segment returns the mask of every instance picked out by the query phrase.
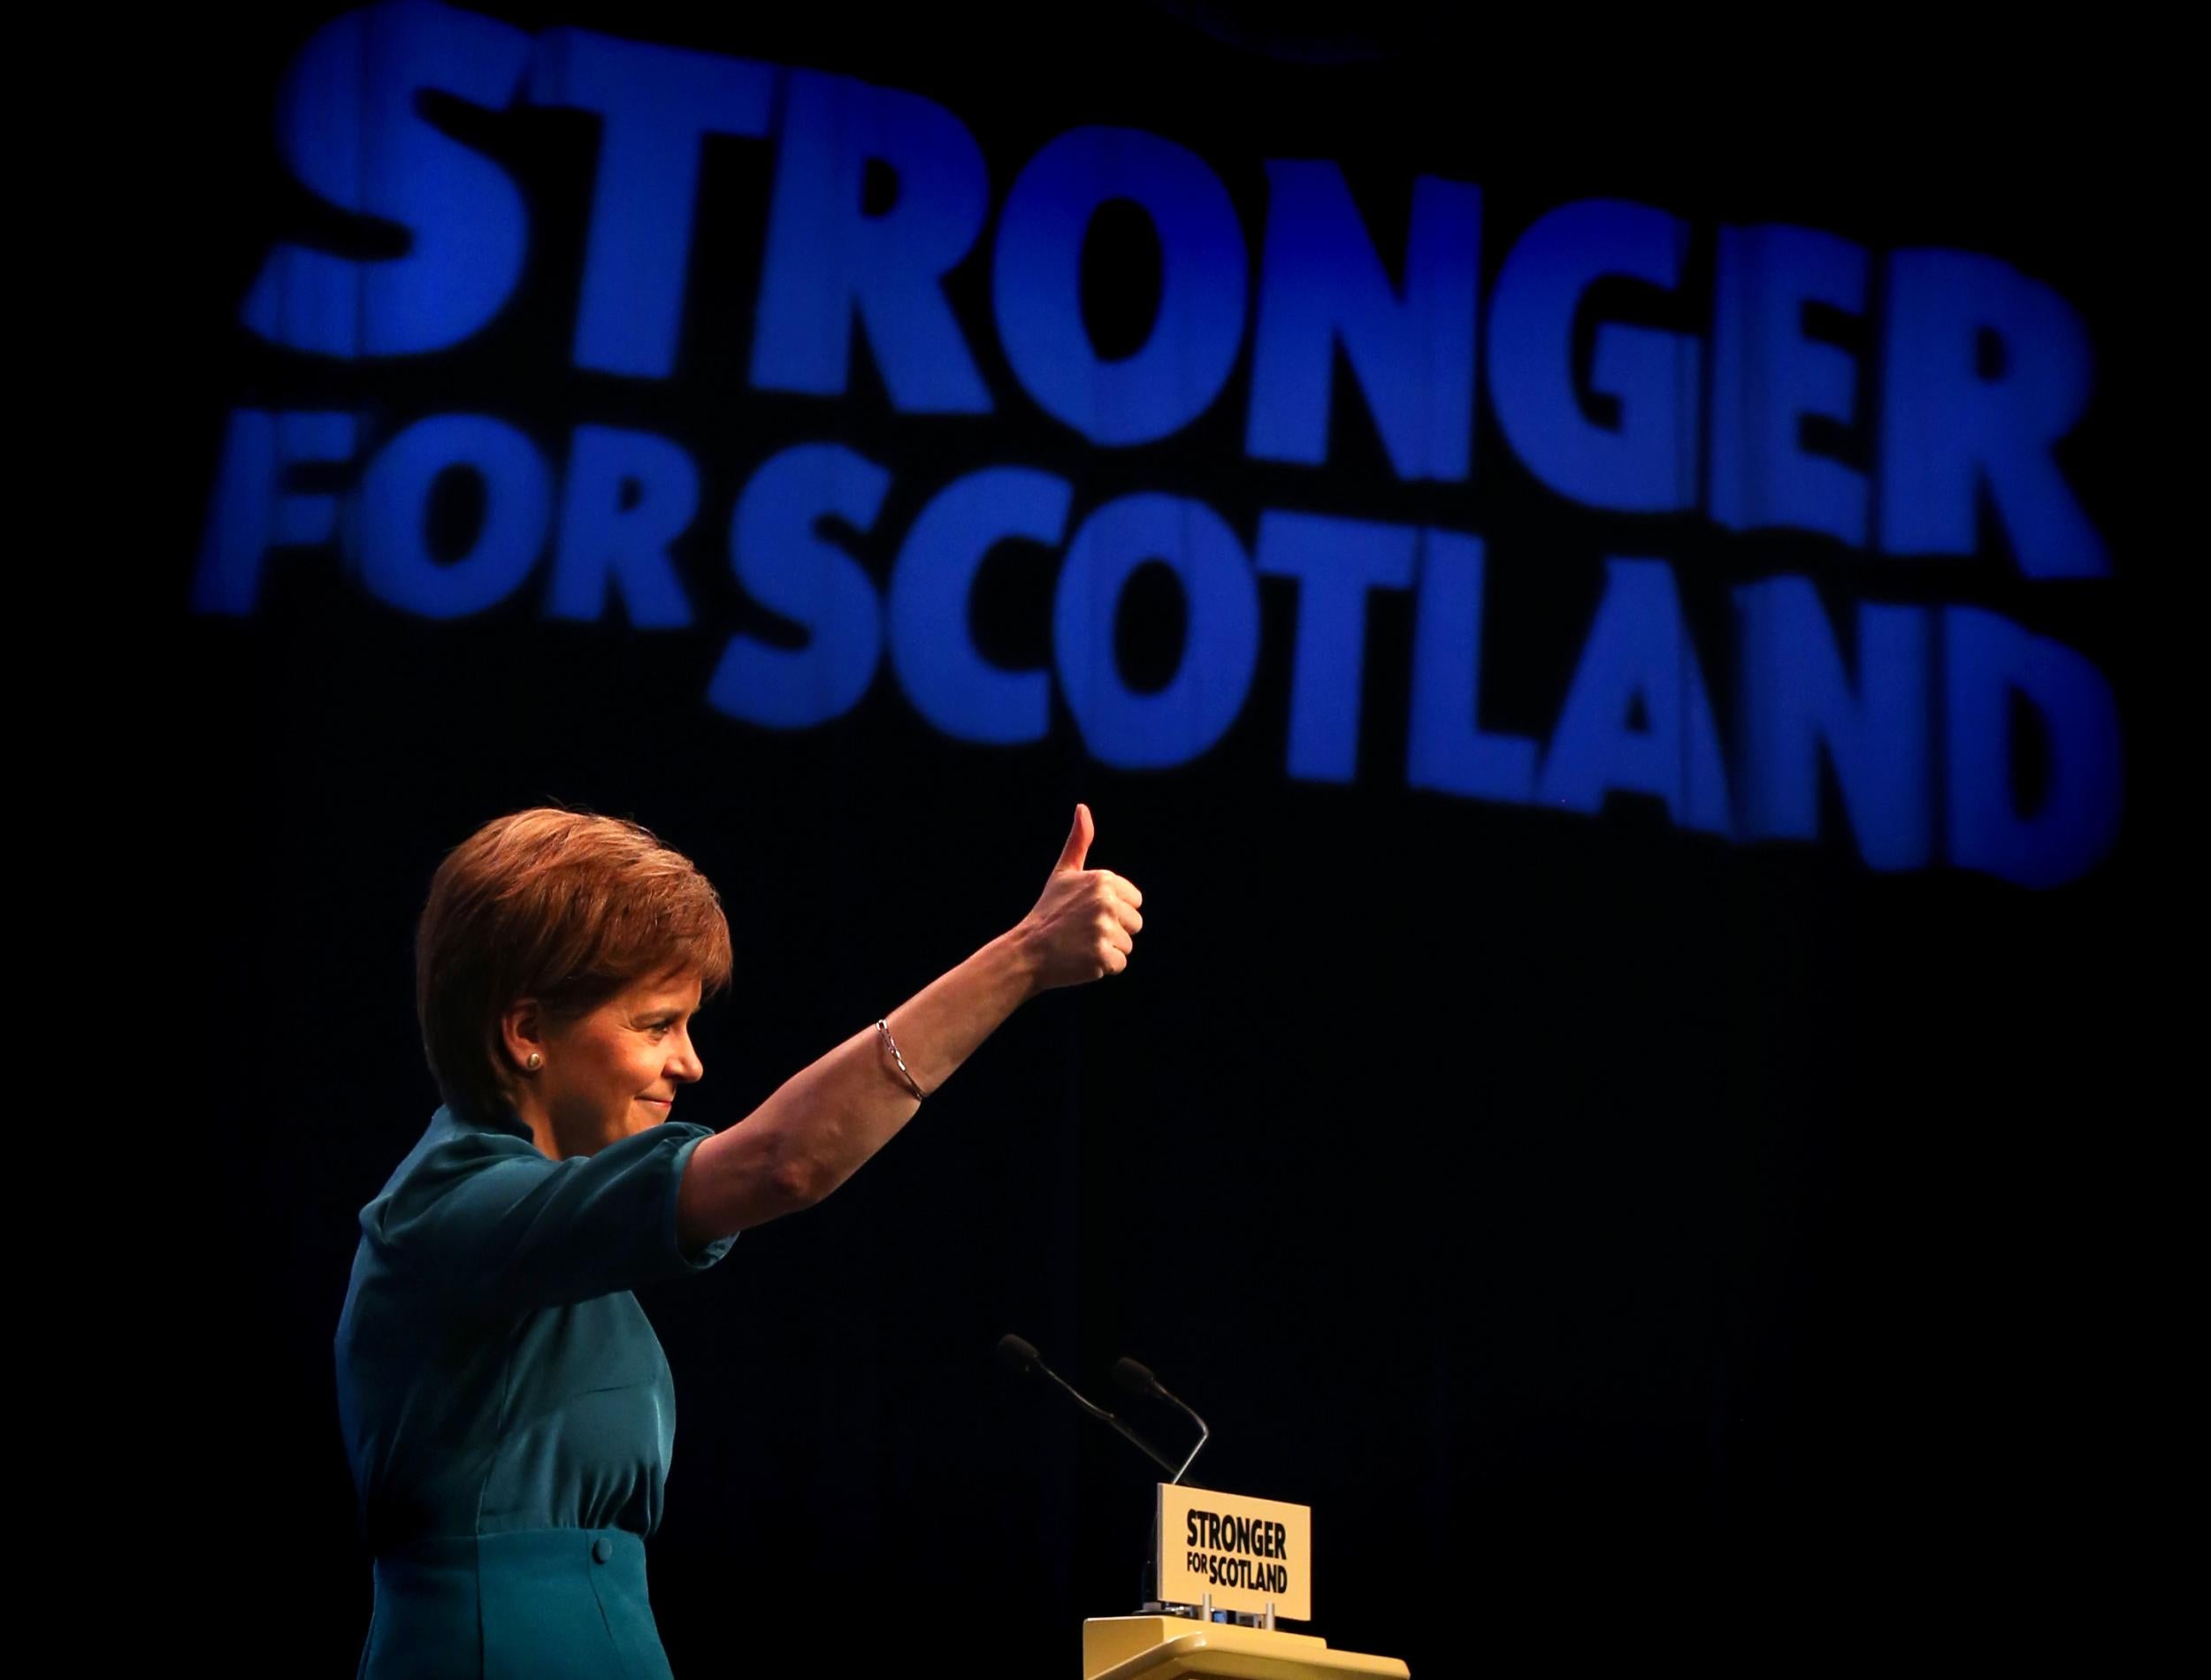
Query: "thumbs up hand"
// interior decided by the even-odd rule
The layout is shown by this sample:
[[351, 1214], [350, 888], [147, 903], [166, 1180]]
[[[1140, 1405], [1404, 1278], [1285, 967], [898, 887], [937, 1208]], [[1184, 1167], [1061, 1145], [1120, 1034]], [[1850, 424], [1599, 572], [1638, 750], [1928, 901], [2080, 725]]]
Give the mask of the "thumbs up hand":
[[1142, 929], [1142, 893], [1128, 880], [1110, 871], [1085, 867], [1086, 857], [1096, 830], [1089, 807], [1078, 803], [1070, 832], [1035, 907], [1014, 931], [1016, 940], [1031, 956], [1036, 991], [1083, 983], [1124, 970], [1133, 951], [1133, 936]]

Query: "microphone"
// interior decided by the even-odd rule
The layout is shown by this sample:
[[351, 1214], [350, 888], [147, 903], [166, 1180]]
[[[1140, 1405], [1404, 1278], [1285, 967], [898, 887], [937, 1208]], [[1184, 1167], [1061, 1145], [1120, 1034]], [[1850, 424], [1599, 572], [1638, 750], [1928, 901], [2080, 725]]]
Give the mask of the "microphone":
[[1117, 1384], [1128, 1392], [1162, 1399], [1183, 1412], [1197, 1424], [1201, 1435], [1179, 1470], [1174, 1472], [1170, 1481], [1177, 1485], [1210, 1438], [1209, 1427], [1196, 1411], [1166, 1388], [1148, 1368], [1126, 1355], [1116, 1362], [1112, 1372]]
[[998, 1352], [1002, 1361], [1021, 1374], [1041, 1373], [1083, 1412], [1106, 1424], [1141, 1450], [1164, 1470], [1174, 1470], [1172, 1463], [1114, 1415], [1093, 1404], [1044, 1363], [1035, 1346], [1010, 1333], [998, 1342]]

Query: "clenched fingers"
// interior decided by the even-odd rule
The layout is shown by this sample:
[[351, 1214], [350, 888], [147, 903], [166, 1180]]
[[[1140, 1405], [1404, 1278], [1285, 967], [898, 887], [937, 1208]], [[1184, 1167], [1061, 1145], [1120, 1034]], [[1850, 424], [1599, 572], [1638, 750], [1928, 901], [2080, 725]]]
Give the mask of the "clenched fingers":
[[1144, 897], [1133, 882], [1112, 871], [1100, 870], [1095, 872], [1112, 893], [1134, 907], [1141, 907]]

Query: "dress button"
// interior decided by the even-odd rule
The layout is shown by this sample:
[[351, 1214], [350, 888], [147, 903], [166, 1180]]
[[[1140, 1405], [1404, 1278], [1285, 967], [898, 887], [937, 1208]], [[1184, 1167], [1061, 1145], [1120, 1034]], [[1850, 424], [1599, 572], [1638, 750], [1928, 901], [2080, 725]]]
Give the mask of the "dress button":
[[601, 1564], [607, 1563], [613, 1555], [613, 1548], [610, 1539], [601, 1537], [594, 1540], [592, 1548], [592, 1554], [595, 1562]]

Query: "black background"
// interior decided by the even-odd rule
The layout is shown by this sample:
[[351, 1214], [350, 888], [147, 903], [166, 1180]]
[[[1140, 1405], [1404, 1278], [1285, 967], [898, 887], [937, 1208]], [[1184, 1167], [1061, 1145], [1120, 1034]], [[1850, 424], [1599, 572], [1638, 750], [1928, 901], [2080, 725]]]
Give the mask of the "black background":
[[[415, 1139], [435, 1099], [415, 1037], [409, 940], [430, 872], [473, 827], [544, 799], [637, 817], [717, 883], [738, 951], [733, 991], [702, 1018], [693, 1119], [739, 1119], [788, 1074], [1009, 925], [1033, 900], [1075, 800], [1098, 814], [1092, 860], [1135, 880], [1148, 923], [1129, 974], [1017, 1014], [919, 1119], [830, 1202], [744, 1238], [706, 1278], [644, 1297], [674, 1368], [681, 1422], [665, 1523], [650, 1552], [655, 1610], [676, 1671], [870, 1673], [915, 1640], [1019, 1653], [984, 1671], [1069, 1673], [1083, 1616], [1132, 1609], [1149, 1466], [1106, 1432], [1081, 1425], [991, 1358], [1006, 1330], [1095, 1388], [1118, 1355], [1142, 1358], [1218, 1432], [1195, 1480], [1312, 1505], [1316, 1631], [1434, 1676], [1516, 1648], [1982, 1648], [2113, 1631], [2107, 1589], [2155, 1465], [2137, 1401], [2157, 1314], [2138, 1207], [2163, 1129], [2142, 1100], [2132, 937], [2154, 828], [2153, 749], [2138, 628], [2152, 554], [2128, 475], [2146, 428], [2148, 335], [2132, 303], [2127, 135], [2082, 118], [2101, 49], [1934, 51], [1840, 19], [1827, 34], [1535, 32], [1507, 19], [1435, 29], [1389, 7], [1210, 10], [1211, 32], [1148, 7], [973, 10], [891, 21], [830, 3], [786, 13], [648, 4], [487, 9], [851, 74], [930, 95], [960, 114], [991, 158], [993, 199], [1052, 135], [1083, 121], [1145, 127], [1192, 147], [1236, 197], [1256, 252], [1268, 157], [1338, 159], [1379, 247], [1399, 250], [1412, 182], [1422, 172], [1478, 182], [1486, 282], [1513, 236], [1559, 202], [1606, 194], [1656, 203], [1699, 231], [1676, 321], [1696, 327], [1721, 222], [1796, 222], [1877, 249], [1925, 242], [1995, 253], [2060, 289], [2088, 319], [2099, 351], [2090, 413], [2060, 455], [2116, 573], [2106, 580], [2028, 584], [1999, 528], [1971, 561], [1891, 561], [1783, 534], [1733, 537], [1698, 517], [1626, 521], [1542, 490], [1509, 457], [1485, 404], [1472, 486], [1399, 486], [1340, 370], [1326, 472], [1253, 463], [1241, 451], [1247, 355], [1215, 408], [1162, 445], [1095, 452], [1036, 413], [988, 331], [988, 229], [950, 286], [998, 411], [958, 423], [893, 415], [862, 347], [834, 403], [751, 393], [744, 384], [772, 149], [709, 139], [676, 376], [664, 383], [577, 374], [567, 366], [596, 126], [578, 113], [429, 108], [448, 130], [501, 158], [532, 204], [532, 256], [520, 294], [492, 328], [450, 354], [348, 368], [268, 350], [235, 326], [239, 301], [272, 240], [394, 250], [287, 180], [270, 134], [283, 66], [327, 12], [226, 12], [157, 125], [171, 222], [158, 314], [172, 310], [156, 403], [169, 449], [151, 572], [173, 668], [158, 737], [175, 840], [154, 883], [189, 953], [178, 1026], [186, 1144], [162, 1165], [178, 1221], [115, 1306], [178, 1376], [161, 1409], [163, 1498], [267, 1607], [249, 1628], [242, 1669], [343, 1671], [367, 1626], [369, 1574], [334, 1416], [331, 1350], [356, 1211]], [[852, 546], [879, 580], [914, 512], [954, 476], [1014, 461], [1075, 482], [1078, 519], [1140, 487], [1200, 496], [1249, 539], [1264, 506], [1480, 532], [1491, 553], [1485, 717], [1539, 737], [1555, 720], [1608, 554], [1672, 561], [1710, 671], [1725, 648], [1725, 589], [1788, 569], [1855, 599], [1974, 601], [2085, 651], [2125, 719], [2129, 807], [2115, 851], [2090, 877], [2034, 894], [1944, 869], [1876, 877], [1856, 863], [1832, 787], [1819, 844], [1737, 846], [1670, 828], [1662, 809], [1624, 798], [1600, 820], [1408, 791], [1402, 774], [1410, 618], [1377, 599], [1358, 779], [1343, 788], [1282, 775], [1295, 596], [1266, 584], [1259, 676], [1236, 729], [1197, 762], [1116, 774], [1087, 760], [1063, 708], [1047, 742], [983, 750], [947, 741], [916, 718], [886, 673], [851, 714], [809, 731], [738, 725], [702, 701], [725, 635], [773, 622], [740, 597], [721, 550], [731, 499], [777, 447], [805, 438], [844, 442], [892, 469], [876, 532]], [[243, 622], [183, 610], [224, 418], [233, 406], [351, 409], [375, 438], [448, 408], [524, 425], [556, 460], [573, 424], [637, 425], [676, 439], [704, 480], [699, 519], [677, 546], [699, 623], [544, 620], [541, 575], [479, 617], [441, 626], [406, 618], [358, 592], [333, 551], [272, 556], [260, 611]], [[986, 646], [1015, 663], [1044, 662], [1050, 564], [1004, 557], [989, 572]], [[1103, 241], [1090, 294], [1101, 340], [1141, 328], [1144, 241]], [[1170, 589], [1133, 599], [1124, 650], [1133, 670], [1171, 668], [1179, 634]], [[183, 1244], [196, 1286], [185, 1309], [161, 1274]], [[1174, 1440], [1174, 1417], [1131, 1402], [1132, 1417]]]

